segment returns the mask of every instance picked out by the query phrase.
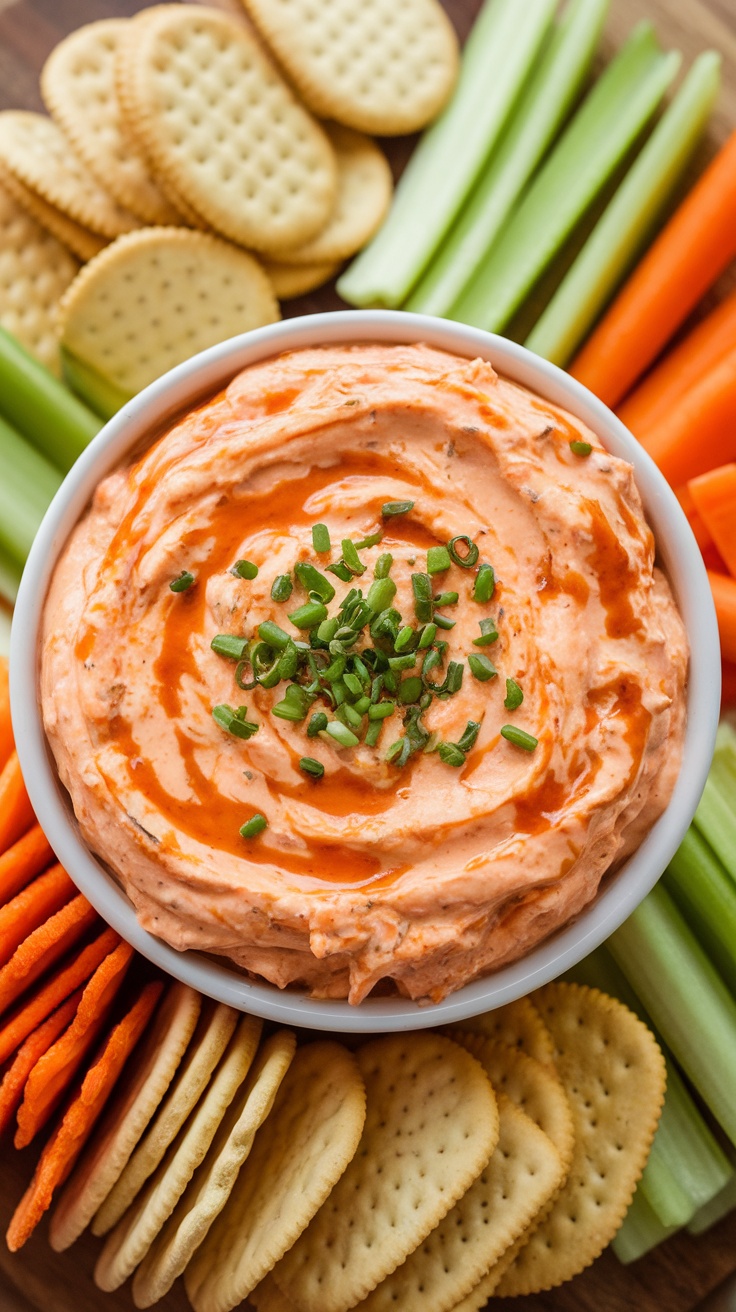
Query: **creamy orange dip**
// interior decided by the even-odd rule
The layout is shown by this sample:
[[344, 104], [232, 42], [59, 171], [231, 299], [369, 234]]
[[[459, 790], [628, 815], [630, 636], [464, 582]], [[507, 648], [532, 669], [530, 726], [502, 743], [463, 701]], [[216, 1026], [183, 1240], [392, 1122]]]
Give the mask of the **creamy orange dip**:
[[[46, 604], [41, 679], [46, 730], [85, 839], [119, 877], [145, 927], [175, 947], [225, 955], [256, 977], [359, 1003], [374, 987], [433, 1001], [522, 954], [579, 913], [595, 895], [603, 875], [635, 848], [670, 798], [682, 754], [687, 647], [683, 626], [654, 552], [630, 465], [614, 457], [572, 416], [495, 374], [491, 366], [420, 346], [358, 345], [292, 352], [245, 370], [215, 399], [181, 420], [137, 462], [106, 477], [60, 559]], [[434, 697], [423, 718], [429, 741], [400, 767], [385, 756], [403, 733], [404, 705], [385, 719], [377, 745], [342, 747], [324, 733], [306, 737], [310, 714], [335, 709], [319, 696], [299, 723], [272, 714], [287, 685], [240, 691], [234, 665], [210, 647], [217, 633], [253, 637], [262, 622], [272, 620], [299, 641], [309, 640], [286, 616], [309, 599], [297, 581], [287, 603], [271, 599], [273, 580], [306, 560], [320, 569], [339, 559], [341, 539], [359, 542], [381, 530], [383, 540], [358, 552], [366, 572], [346, 583], [327, 573], [336, 590], [330, 616], [351, 586], [369, 589], [379, 555], [391, 553], [396, 611], [418, 631], [410, 576], [427, 569], [427, 549], [466, 533], [480, 549], [475, 568], [457, 567], [432, 578], [433, 591], [458, 591], [458, 604], [437, 607], [455, 626], [435, 635], [449, 644], [435, 684], [451, 658], [464, 664], [463, 686], [451, 696]], [[258, 731], [245, 741], [222, 729], [211, 713], [220, 704], [244, 707]], [[432, 746], [458, 742], [470, 720], [482, 726], [461, 767], [446, 764]], [[495, 591], [486, 605], [473, 598], [477, 567], [485, 561], [495, 569]], [[467, 668], [469, 653], [488, 656], [498, 674], [481, 682]], [[329, 528], [332, 554], [316, 555], [311, 532], [317, 522]], [[538, 741], [529, 751], [500, 735], [509, 723]], [[474, 645], [484, 618], [493, 618], [499, 637], [489, 645]], [[524, 691], [520, 707], [506, 709], [507, 677]], [[413, 501], [410, 512], [383, 518], [384, 502]], [[251, 839], [239, 829], [257, 813], [268, 827]], [[259, 566], [253, 580], [231, 572], [239, 558]], [[299, 768], [302, 756], [324, 765], [319, 780]], [[196, 581], [182, 593], [169, 586], [184, 570]], [[571, 441], [591, 444], [590, 454], [575, 454]], [[371, 643], [367, 628], [353, 650]]]

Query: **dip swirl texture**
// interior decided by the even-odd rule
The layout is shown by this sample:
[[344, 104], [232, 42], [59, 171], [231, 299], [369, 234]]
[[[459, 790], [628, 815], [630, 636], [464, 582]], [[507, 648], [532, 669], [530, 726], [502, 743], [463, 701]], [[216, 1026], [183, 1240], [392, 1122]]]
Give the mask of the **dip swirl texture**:
[[[179, 421], [136, 462], [104, 479], [56, 568], [46, 607], [40, 684], [46, 731], [85, 839], [118, 875], [143, 925], [175, 947], [221, 954], [276, 985], [299, 984], [318, 997], [345, 997], [357, 1004], [374, 988], [433, 1001], [527, 952], [594, 898], [602, 876], [633, 850], [667, 804], [680, 764], [686, 702], [687, 638], [654, 551], [630, 465], [610, 455], [578, 420], [496, 374], [485, 361], [469, 361], [423, 346], [356, 345], [295, 351], [245, 370], [219, 396]], [[424, 723], [441, 741], [457, 742], [469, 720], [481, 722], [477, 740], [460, 769], [417, 751], [402, 769], [385, 759], [387, 748], [402, 732], [399, 710], [385, 722], [378, 745], [345, 748], [274, 716], [285, 686], [239, 691], [232, 664], [210, 648], [218, 632], [251, 636], [270, 619], [303, 640], [285, 616], [308, 598], [298, 583], [288, 604], [270, 598], [275, 576], [289, 573], [299, 559], [320, 567], [337, 558], [343, 537], [358, 541], [382, 527], [381, 543], [359, 551], [367, 572], [352, 582], [368, 591], [377, 557], [393, 555], [394, 607], [413, 621], [411, 574], [425, 569], [427, 548], [467, 533], [496, 574], [495, 594], [486, 605], [473, 598], [475, 570], [455, 568], [432, 579], [435, 591], [458, 590], [459, 602], [443, 611], [456, 626], [438, 636], [449, 643], [449, 657], [486, 653], [499, 675], [481, 683], [467, 669], [456, 695], [433, 700]], [[245, 704], [259, 731], [246, 742], [223, 731], [211, 715], [215, 704]], [[327, 523], [334, 548], [331, 558], [314, 556], [311, 527]], [[524, 751], [499, 733], [510, 722], [539, 740], [534, 751]], [[492, 617], [499, 631], [493, 646], [475, 647], [480, 618]], [[268, 828], [245, 841], [238, 830], [256, 812], [267, 816]], [[414, 501], [410, 513], [381, 520], [385, 501]], [[507, 677], [523, 688], [518, 710], [504, 708]], [[298, 768], [303, 755], [325, 766], [321, 780]], [[230, 571], [238, 558], [258, 564], [254, 579]], [[196, 583], [174, 594], [168, 584], [189, 570]], [[330, 577], [338, 592], [330, 614], [351, 585]], [[582, 459], [569, 444], [587, 442], [592, 452]]]

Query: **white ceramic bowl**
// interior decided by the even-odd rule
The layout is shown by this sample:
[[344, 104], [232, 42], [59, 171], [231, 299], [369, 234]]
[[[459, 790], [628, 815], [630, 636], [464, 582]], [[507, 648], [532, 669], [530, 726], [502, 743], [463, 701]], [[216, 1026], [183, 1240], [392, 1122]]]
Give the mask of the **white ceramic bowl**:
[[[11, 642], [11, 703], [20, 760], [33, 807], [60, 861], [103, 918], [140, 952], [170, 974], [235, 1007], [287, 1024], [336, 1031], [389, 1031], [451, 1023], [508, 1002], [549, 981], [580, 960], [619, 927], [657, 881], [683, 837], [699, 799], [711, 760], [719, 711], [720, 671], [718, 634], [709, 586], [700, 553], [679, 504], [655, 466], [616, 417], [584, 388], [565, 373], [512, 342], [452, 322], [396, 312], [348, 311], [288, 320], [221, 343], [171, 371], [122, 408], [91, 443], [64, 482], [43, 521], [27, 562], [15, 611]], [[51, 573], [69, 534], [84, 511], [97, 484], [149, 434], [158, 433], [171, 418], [215, 393], [243, 367], [284, 350], [356, 340], [399, 342], [423, 341], [463, 356], [486, 358], [501, 373], [574, 413], [596, 433], [609, 450], [633, 463], [646, 512], [656, 538], [659, 558], [669, 578], [689, 635], [691, 659], [684, 761], [670, 804], [639, 848], [607, 883], [593, 903], [573, 922], [518, 961], [459, 990], [437, 1005], [423, 1006], [398, 998], [369, 999], [356, 1008], [341, 1000], [315, 1001], [302, 993], [250, 982], [230, 964], [193, 952], [180, 953], [143, 930], [119, 884], [84, 844], [45, 738], [38, 701], [38, 648], [43, 607]]]

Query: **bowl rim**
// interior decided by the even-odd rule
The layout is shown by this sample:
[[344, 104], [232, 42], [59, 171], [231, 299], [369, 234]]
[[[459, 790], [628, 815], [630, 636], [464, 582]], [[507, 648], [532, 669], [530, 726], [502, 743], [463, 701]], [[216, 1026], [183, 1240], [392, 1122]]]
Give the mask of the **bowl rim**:
[[[10, 701], [18, 754], [32, 806], [59, 860], [100, 915], [138, 951], [169, 974], [217, 1000], [269, 1020], [303, 1028], [339, 1032], [388, 1032], [450, 1024], [510, 1002], [551, 980], [586, 956], [621, 924], [656, 883], [683, 838], [702, 793], [713, 752], [719, 713], [721, 668], [717, 622], [703, 559], [677, 498], [651, 460], [618, 418], [577, 380], [515, 342], [455, 322], [399, 311], [347, 310], [291, 318], [219, 343], [171, 370], [130, 401], [95, 436], [67, 476], [42, 521], [24, 570], [13, 618], [10, 649]], [[629, 460], [688, 634], [690, 651], [687, 716], [682, 763], [670, 803], [636, 850], [576, 918], [517, 961], [467, 985], [436, 1004], [420, 1004], [404, 998], [367, 999], [356, 1008], [343, 999], [315, 1000], [303, 992], [250, 981], [231, 964], [192, 950], [181, 953], [142, 928], [124, 891], [81, 839], [43, 731], [37, 677], [41, 618], [53, 567], [71, 531], [87, 507], [94, 488], [145, 435], [158, 432], [179, 413], [207, 397], [247, 366], [290, 349], [364, 341], [399, 343], [423, 342], [460, 356], [490, 360], [498, 372], [569, 411], [586, 423], [609, 449]]]

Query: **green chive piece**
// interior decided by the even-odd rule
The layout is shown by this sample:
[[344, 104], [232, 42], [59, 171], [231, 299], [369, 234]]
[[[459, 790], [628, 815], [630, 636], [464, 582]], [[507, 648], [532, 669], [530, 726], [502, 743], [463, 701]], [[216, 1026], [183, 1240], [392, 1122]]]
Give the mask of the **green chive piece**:
[[446, 571], [451, 567], [452, 561], [447, 547], [443, 545], [430, 547], [427, 552], [427, 573], [430, 575], [441, 573]]
[[331, 688], [335, 704], [338, 707], [344, 703], [347, 696], [347, 692], [341, 679], [333, 681]]
[[356, 549], [368, 549], [378, 544], [382, 540], [383, 534], [381, 530], [380, 530], [368, 535], [357, 543], [355, 543]]
[[184, 592], [190, 588], [195, 582], [195, 576], [189, 571], [183, 570], [179, 575], [170, 582], [169, 587], [173, 593], [179, 593]]
[[414, 609], [417, 620], [422, 624], [431, 622], [433, 618], [433, 606], [431, 582], [428, 574], [416, 573], [411, 576], [412, 587], [414, 598]]
[[401, 629], [394, 642], [394, 648], [397, 653], [401, 653], [407, 651], [410, 647], [416, 635], [415, 631], [411, 625], [406, 625]]
[[315, 552], [319, 554], [325, 554], [330, 552], [331, 548], [331, 541], [328, 527], [323, 523], [319, 523], [312, 526], [312, 541]]
[[389, 502], [382, 504], [381, 513], [384, 518], [400, 515], [410, 512], [414, 507], [415, 504], [412, 500]]
[[479, 722], [469, 720], [463, 733], [459, 739], [457, 745], [463, 752], [467, 753], [472, 749], [476, 742], [481, 726]]
[[372, 679], [370, 698], [372, 704], [376, 704], [380, 697], [384, 684], [384, 676], [380, 674]]
[[246, 740], [253, 736], [258, 731], [259, 725], [246, 719], [247, 711], [246, 707], [242, 706], [236, 711], [230, 706], [225, 703], [212, 707], [212, 715], [217, 724], [227, 732], [236, 737]]
[[293, 590], [293, 583], [289, 574], [277, 575], [272, 585], [271, 592], [271, 599], [278, 602], [286, 602], [290, 597]]
[[501, 735], [507, 740], [513, 744], [530, 752], [534, 750], [538, 744], [538, 739], [525, 731], [512, 725], [504, 725], [500, 731]]
[[324, 765], [320, 762], [312, 758], [306, 757], [302, 757], [299, 761], [299, 768], [305, 773], [316, 779], [322, 778], [325, 772]]
[[519, 684], [514, 679], [506, 678], [506, 696], [504, 700], [504, 707], [509, 710], [515, 710], [521, 705], [524, 699], [524, 694]]
[[360, 559], [355, 544], [349, 539], [344, 539], [341, 543], [344, 562], [352, 574], [360, 574], [364, 573], [367, 567]]
[[258, 625], [258, 635], [261, 640], [277, 650], [282, 651], [292, 639], [289, 634], [272, 621], [265, 621]]
[[239, 688], [244, 691], [250, 691], [257, 686], [257, 679], [253, 678], [246, 682], [243, 676], [244, 672], [248, 667], [250, 662], [246, 660], [242, 660], [238, 662], [235, 672], [235, 680]]
[[446, 591], [435, 595], [434, 600], [435, 605], [442, 607], [456, 605], [459, 599], [459, 594], [455, 591]]
[[368, 715], [369, 721], [380, 721], [390, 716], [395, 711], [395, 705], [394, 701], [388, 700], [370, 706], [368, 710]]
[[311, 699], [298, 684], [289, 684], [284, 699], [272, 707], [272, 714], [282, 719], [292, 722], [298, 722], [305, 719]]
[[362, 693], [362, 685], [359, 679], [352, 673], [348, 672], [343, 675], [343, 681], [349, 692], [355, 697], [360, 697]]
[[238, 830], [242, 838], [249, 839], [257, 836], [268, 826], [268, 821], [262, 813], [256, 813]]
[[474, 600], [482, 604], [488, 603], [494, 595], [495, 587], [495, 573], [492, 566], [484, 563], [480, 565], [474, 584], [473, 595]]
[[345, 725], [338, 720], [327, 723], [325, 731], [340, 746], [348, 748], [359, 745], [360, 739]]
[[353, 655], [351, 658], [353, 667], [353, 671], [357, 676], [361, 683], [362, 688], [367, 690], [370, 686], [371, 682], [371, 676], [366, 665], [358, 655]]
[[277, 668], [280, 680], [287, 680], [292, 678], [296, 675], [299, 664], [299, 654], [294, 642], [289, 642], [282, 652], [278, 662]]
[[315, 712], [311, 717], [307, 729], [307, 737], [315, 737], [321, 732], [327, 728], [328, 722], [328, 716], [323, 712]]
[[334, 639], [340, 624], [338, 617], [332, 617], [322, 622], [317, 629], [317, 638], [322, 642], [330, 643]]
[[354, 708], [361, 716], [368, 712], [371, 706], [370, 698], [363, 694], [354, 704]]
[[398, 695], [399, 702], [403, 705], [410, 705], [417, 702], [424, 691], [424, 687], [422, 679], [417, 676], [413, 676], [403, 680], [399, 686]]
[[468, 663], [471, 673], [476, 680], [483, 682], [488, 681], [497, 675], [496, 668], [488, 657], [484, 655], [472, 654], [468, 656]]
[[574, 440], [569, 443], [570, 449], [575, 456], [582, 457], [586, 457], [590, 455], [593, 449], [590, 443], [583, 441]]
[[[323, 603], [310, 601], [293, 612], [288, 613], [288, 618], [298, 629], [309, 629], [317, 626], [328, 618], [327, 608]], [[259, 626], [259, 635], [260, 633], [263, 626]]]
[[433, 622], [424, 626], [421, 632], [417, 650], [423, 650], [431, 646], [436, 636], [437, 630], [437, 625]]
[[[396, 673], [391, 669], [384, 671], [383, 680], [385, 690], [391, 693], [396, 694], [398, 687], [398, 681]], [[396, 658], [400, 660], [404, 658]]]
[[352, 577], [351, 571], [343, 561], [339, 561], [335, 563], [325, 566], [326, 570], [333, 573], [344, 582], [348, 582]]
[[372, 720], [369, 724], [365, 736], [364, 741], [367, 746], [372, 747], [376, 746], [383, 727], [383, 720]]
[[247, 639], [228, 634], [218, 634], [211, 640], [211, 647], [217, 654], [232, 660], [239, 661], [243, 659], [248, 644]]
[[412, 653], [408, 653], [405, 656], [404, 654], [389, 658], [389, 671], [400, 672], [412, 668], [416, 663], [416, 655]]
[[336, 710], [336, 717], [349, 727], [355, 729], [360, 728], [362, 720], [361, 715], [355, 711], [354, 707], [344, 701]]
[[479, 625], [481, 632], [481, 637], [473, 640], [473, 644], [477, 646], [485, 646], [496, 642], [499, 636], [494, 619], [487, 618], [480, 621]]
[[342, 679], [346, 666], [346, 656], [338, 654], [323, 673], [322, 678], [328, 683], [333, 684]]
[[389, 553], [382, 553], [377, 560], [374, 569], [374, 579], [384, 579], [388, 577], [393, 563], [393, 556]]
[[371, 585], [367, 594], [366, 603], [372, 612], [377, 615], [389, 608], [396, 594], [397, 588], [393, 580], [387, 577], [377, 577]]
[[450, 661], [448, 665], [446, 677], [443, 684], [437, 692], [453, 695], [459, 691], [462, 685], [464, 669], [464, 665], [458, 662]]
[[307, 592], [317, 594], [316, 599], [326, 603], [333, 599], [335, 595], [335, 589], [329, 580], [318, 570], [312, 565], [307, 562], [298, 562], [294, 568], [295, 575]]
[[450, 630], [455, 626], [456, 621], [452, 620], [445, 616], [435, 613], [434, 617], [434, 621], [437, 627], [443, 630]]
[[404, 739], [397, 739], [388, 749], [385, 756], [385, 760], [390, 763], [394, 761], [402, 751]]
[[[479, 556], [479, 548], [467, 534], [461, 534], [453, 537], [447, 544], [448, 551], [454, 563], [465, 568], [471, 568], [477, 563]], [[464, 544], [464, 549], [461, 554], [456, 544]]]
[[438, 755], [443, 762], [451, 766], [458, 768], [465, 764], [466, 757], [459, 745], [447, 742], [448, 743], [440, 743], [437, 749]]
[[231, 569], [231, 573], [245, 580], [251, 580], [257, 577], [259, 571], [258, 566], [254, 563], [245, 559], [238, 559]]

